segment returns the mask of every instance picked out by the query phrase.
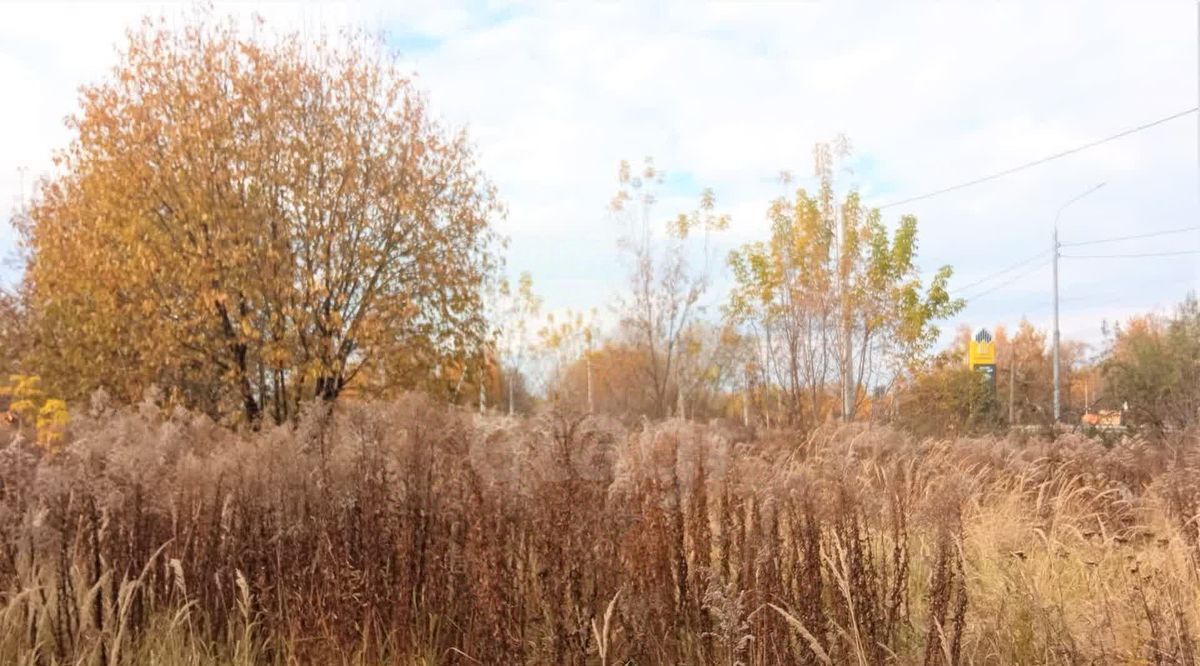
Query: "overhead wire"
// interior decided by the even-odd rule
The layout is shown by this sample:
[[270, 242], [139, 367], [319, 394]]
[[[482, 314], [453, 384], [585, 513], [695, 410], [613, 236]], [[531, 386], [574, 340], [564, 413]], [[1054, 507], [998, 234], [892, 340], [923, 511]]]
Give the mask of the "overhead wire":
[[[1200, 107], [1193, 107], [1090, 142], [1077, 146], [991, 174], [919, 195], [887, 203], [878, 208], [883, 209], [923, 200], [988, 182], [1119, 139], [1154, 127], [1198, 111]], [[1176, 234], [1200, 230], [1200, 226], [1193, 226], [1115, 237], [1065, 243], [1061, 243], [1058, 247], [1078, 247], [1128, 241]], [[951, 290], [950, 295], [961, 294], [1041, 259], [1053, 251], [1043, 251], [964, 286]], [[1200, 250], [1142, 253], [1087, 255], [1058, 255], [1062, 258], [1083, 259], [1113, 259], [1178, 256], [1200, 254]], [[969, 301], [977, 300], [1009, 285], [1043, 267], [1042, 263], [964, 298]]]
[[1185, 278], [1173, 277], [1175, 278], [1163, 278], [1147, 281], [1140, 281], [1134, 284], [1124, 284], [1122, 290], [1109, 289], [1105, 291], [1093, 291], [1103, 287], [1103, 283], [1095, 283], [1077, 286], [1076, 290], [1085, 290], [1089, 292], [1079, 296], [1073, 296], [1060, 299], [1060, 303], [1071, 303], [1105, 301], [1110, 301], [1114, 299], [1128, 300], [1132, 292], [1153, 287], [1164, 288], [1192, 282], [1193, 278], [1189, 277]]
[[969, 302], [978, 300], [984, 296], [1010, 285], [1023, 278], [1045, 267], [1048, 262], [1043, 262], [1017, 274], [1006, 280], [974, 294], [963, 298]]
[[[1181, 251], [1096, 255], [1060, 255], [1061, 258], [1084, 259], [1115, 259], [1178, 256], [1200, 254], [1200, 250], [1183, 250]], [[983, 297], [1011, 284], [1045, 266], [1043, 262], [1013, 276], [1008, 279], [970, 295], [964, 296], [966, 301], [977, 301]], [[1042, 252], [994, 274], [951, 292], [951, 294], [959, 294], [975, 286], [989, 282], [993, 279], [1033, 262], [1043, 257], [1048, 252]]]
[[1128, 258], [1138, 258], [1157, 257], [1178, 256], [1196, 254], [1200, 254], [1200, 250], [1184, 250], [1180, 251], [1143, 253], [1120, 254], [1096, 255], [1060, 255], [1061, 258], [1082, 259], [1105, 259]]
[[1184, 227], [1147, 233], [1077, 242], [1070, 242], [1060, 243], [1060, 247], [1075, 247], [1148, 238], [1166, 235], [1170, 235], [1200, 230], [1200, 225], [1194, 225], [1192, 226]]
[[[1200, 226], [1192, 226], [1123, 236], [1067, 243], [1061, 243], [1059, 247], [1075, 247], [1133, 240], [1200, 230]], [[1052, 253], [1047, 249], [973, 282], [949, 291], [950, 295], [959, 295], [976, 287], [990, 282], [997, 278], [1030, 264]], [[1200, 254], [1200, 250], [1184, 250], [1180, 251], [1086, 255], [1060, 254], [1059, 258], [1082, 259], [1113, 259], [1181, 256], [1195, 254]], [[1044, 266], [1040, 264], [1009, 279], [963, 298], [969, 301], [977, 300], [1015, 282], [1021, 278]]]
[[969, 290], [974, 287], [991, 281], [996, 278], [1029, 264], [1050, 253], [1050, 251], [1046, 250], [1014, 264], [1002, 270], [993, 273], [966, 285], [950, 290], [951, 295], [960, 293]]
[[923, 194], [888, 203], [877, 208], [884, 209], [930, 198], [951, 192], [981, 184], [1007, 176], [1032, 167], [1075, 154], [1080, 152], [1154, 127], [1198, 111], [1199, 107], [1194, 107], [1175, 113], [1097, 140], [1061, 151], [1057, 153], [988, 175]]

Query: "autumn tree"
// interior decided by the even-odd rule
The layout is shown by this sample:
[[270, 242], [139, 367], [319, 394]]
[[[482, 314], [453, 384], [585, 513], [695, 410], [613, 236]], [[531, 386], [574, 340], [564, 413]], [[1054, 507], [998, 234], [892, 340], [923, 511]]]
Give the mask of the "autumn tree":
[[[546, 375], [547, 397], [559, 405], [573, 405], [575, 409], [584, 408], [589, 413], [595, 412], [594, 387], [594, 378], [592, 370], [592, 351], [598, 336], [595, 309], [585, 312], [570, 310], [560, 314], [548, 313], [545, 321], [537, 333], [539, 353], [543, 356], [544, 371]], [[579, 386], [573, 386], [568, 377], [569, 370], [578, 362], [582, 362], [583, 380]]]
[[615, 338], [599, 341], [588, 354], [566, 365], [549, 388], [549, 395], [576, 405], [581, 399], [586, 400], [589, 377], [592, 385], [592, 408], [595, 413], [609, 415], [630, 423], [636, 423], [657, 408], [657, 396], [653, 388], [644, 378], [648, 361], [642, 348]]
[[[1047, 332], [1036, 328], [1027, 319], [1022, 319], [1014, 332], [1010, 333], [1006, 330], [997, 330], [994, 335], [997, 359], [996, 379], [997, 393], [1004, 403], [1006, 413], [1011, 411], [1010, 422], [1015, 425], [1047, 425], [1053, 420], [1052, 401], [1052, 356]], [[962, 337], [961, 352], [966, 357], [966, 340], [970, 335], [970, 331], [964, 331]], [[1064, 363], [1062, 367], [1068, 370], [1072, 364]], [[1061, 347], [1068, 349], [1069, 345], [1065, 343]]]
[[[1053, 421], [1052, 396], [1052, 350], [1047, 332], [1022, 319], [1012, 333], [999, 325], [993, 330], [996, 352], [996, 394], [1010, 423], [1020, 425], [1048, 425]], [[1086, 366], [1087, 345], [1077, 340], [1063, 340], [1060, 345], [1060, 362], [1064, 409], [1077, 417], [1086, 409], [1087, 401], [1081, 380], [1089, 370]], [[964, 328], [959, 334], [959, 354], [966, 359], [966, 347], [970, 332]]]
[[508, 414], [513, 415], [516, 409], [517, 385], [521, 384], [523, 392], [527, 390], [528, 378], [527, 365], [536, 350], [536, 328], [542, 305], [542, 299], [534, 292], [531, 275], [527, 272], [522, 272], [514, 286], [505, 279], [499, 282], [495, 319], [498, 323], [496, 346], [506, 389]]
[[968, 434], [978, 434], [999, 429], [1005, 422], [1004, 406], [1000, 395], [989, 390], [982, 376], [968, 367], [959, 349], [952, 348], [935, 356], [927, 366], [901, 381], [894, 416], [896, 425], [920, 437], [949, 437]]
[[7, 290], [0, 289], [0, 376], [6, 376], [20, 372], [22, 363], [28, 348], [26, 310], [20, 294]]
[[729, 396], [741, 388], [740, 375], [745, 359], [745, 340], [732, 326], [700, 320], [692, 324], [681, 337], [681, 350], [679, 356], [677, 378], [679, 395], [679, 416], [702, 418], [724, 415]]
[[56, 174], [43, 184], [21, 232], [28, 255], [27, 274], [35, 369], [55, 392], [76, 399], [101, 386], [116, 396], [134, 400], [150, 384], [168, 387], [179, 400], [217, 415], [239, 414], [252, 423], [266, 413], [278, 422], [290, 418], [305, 399], [334, 399], [364, 372], [378, 391], [456, 379], [434, 370], [475, 358], [486, 332], [480, 293], [494, 266], [490, 220], [500, 212], [464, 134], [447, 130], [431, 117], [424, 98], [375, 41], [359, 34], [313, 41], [294, 33], [264, 39], [248, 36], [231, 20], [217, 20], [204, 11], [180, 30], [149, 19], [131, 34], [110, 77], [82, 89], [79, 112], [67, 121], [74, 141], [56, 156]]
[[[949, 345], [935, 356], [901, 376], [895, 417], [899, 425], [923, 436], [991, 430], [1003, 424], [1049, 426], [1052, 422], [1052, 357], [1047, 333], [1023, 318], [1012, 332], [1002, 324], [990, 328], [996, 351], [995, 390], [986, 390], [978, 375], [968, 368], [968, 344], [975, 332], [966, 325], [960, 326]], [[1061, 365], [1063, 369], [1064, 403], [1068, 412], [1079, 415], [1097, 396], [1096, 383], [1088, 384], [1095, 370], [1086, 360], [1087, 345], [1077, 340], [1064, 340], [1061, 346]]]
[[726, 311], [728, 320], [756, 339], [758, 373], [762, 385], [776, 387], [784, 397], [787, 421], [809, 424], [829, 414], [828, 391], [834, 386], [840, 394], [840, 413], [843, 419], [851, 420], [871, 389], [886, 385], [929, 350], [939, 334], [935, 322], [959, 311], [964, 304], [946, 291], [952, 272], [950, 266], [941, 266], [924, 285], [917, 264], [917, 218], [903, 214], [890, 231], [879, 209], [868, 208], [854, 189], [839, 199], [833, 178], [837, 161], [849, 154], [848, 144], [841, 140], [815, 147], [816, 192], [799, 189], [772, 202], [766, 212], [772, 228], [768, 240], [750, 243], [731, 253], [729, 260], [735, 283]]
[[1200, 304], [1194, 294], [1190, 294], [1171, 316], [1151, 315], [1134, 318], [1107, 331], [1107, 348], [1101, 366], [1105, 394], [1111, 402], [1122, 407], [1128, 406], [1129, 415], [1134, 422], [1157, 428], [1182, 427], [1196, 423], [1200, 415]]
[[654, 207], [665, 175], [648, 157], [637, 174], [628, 162], [622, 162], [618, 171], [619, 188], [610, 205], [611, 211], [624, 228], [619, 243], [629, 270], [629, 291], [617, 299], [621, 324], [627, 343], [640, 352], [641, 372], [653, 395], [650, 416], [667, 416], [678, 399], [678, 370], [682, 336], [703, 311], [702, 296], [708, 288], [711, 251], [710, 235], [728, 227], [729, 217], [717, 212], [715, 194], [707, 189], [703, 192], [697, 209], [690, 213], [680, 213], [666, 224], [665, 235], [655, 226]]

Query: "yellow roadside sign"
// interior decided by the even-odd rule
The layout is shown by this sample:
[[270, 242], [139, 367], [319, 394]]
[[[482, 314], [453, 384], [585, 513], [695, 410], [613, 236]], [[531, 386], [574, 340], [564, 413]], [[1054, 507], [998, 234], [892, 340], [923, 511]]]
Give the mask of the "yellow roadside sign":
[[982, 366], [995, 365], [995, 344], [991, 335], [986, 329], [981, 329], [970, 341], [969, 346], [969, 367], [972, 369]]

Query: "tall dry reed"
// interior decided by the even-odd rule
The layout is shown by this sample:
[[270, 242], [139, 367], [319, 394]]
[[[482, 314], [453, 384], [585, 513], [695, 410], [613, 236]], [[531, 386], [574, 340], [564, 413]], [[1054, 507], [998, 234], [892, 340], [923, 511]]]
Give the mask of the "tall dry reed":
[[917, 442], [884, 427], [760, 433], [672, 420], [631, 431], [605, 420], [555, 412], [524, 419], [481, 417], [410, 396], [393, 404], [341, 404], [334, 414], [315, 408], [294, 428], [235, 434], [193, 414], [144, 405], [76, 415], [65, 447], [50, 456], [19, 440], [0, 451], [0, 662], [21, 664], [480, 663], [579, 664], [824, 664], [1195, 663], [1198, 614], [1200, 459], [1189, 436], [1107, 445], [1071, 435], [1053, 442], [994, 439]]

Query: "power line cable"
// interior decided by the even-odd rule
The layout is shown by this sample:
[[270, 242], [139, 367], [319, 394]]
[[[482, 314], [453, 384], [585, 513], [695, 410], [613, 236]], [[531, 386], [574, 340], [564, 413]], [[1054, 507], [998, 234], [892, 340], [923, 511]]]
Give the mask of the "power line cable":
[[[1050, 253], [1050, 251], [1043, 251], [966, 285], [949, 291], [949, 295], [956, 295], [975, 287], [989, 282], [996, 278], [1032, 263]], [[1200, 225], [1182, 228], [1128, 236], [1060, 244], [1060, 246], [1080, 246], [1137, 239], [1163, 235], [1181, 233], [1194, 230], [1200, 230]], [[1098, 255], [1075, 255], [1059, 254], [1060, 258], [1078, 258], [1082, 259], [1103, 258], [1130, 258], [1176, 256], [1200, 254], [1200, 249], [1168, 252]], [[977, 299], [1012, 283], [1043, 265], [1038, 265], [1005, 281], [964, 298], [968, 300]]]
[[1012, 277], [1011, 278], [986, 289], [971, 296], [963, 297], [968, 302], [976, 301], [984, 296], [1004, 287], [1008, 286], [1020, 279], [1029, 275], [1038, 270], [1046, 267], [1046, 262], [1035, 266]]
[[877, 208], [884, 209], [926, 199], [987, 182], [1036, 166], [1074, 154], [1151, 128], [1170, 121], [1196, 112], [1199, 107], [1192, 108], [1161, 118], [1118, 133], [1035, 160], [992, 174], [920, 195], [888, 203]]
[[1115, 298], [1128, 302], [1130, 296], [1141, 297], [1144, 293], [1131, 294], [1130, 290], [1140, 290], [1155, 287], [1165, 288], [1192, 282], [1194, 278], [1173, 278], [1143, 281], [1131, 285], [1126, 284], [1122, 290], [1109, 289], [1100, 293], [1094, 290], [1104, 287], [1104, 283], [1093, 283], [1076, 287], [1076, 291], [1090, 291], [1086, 295], [1069, 297], [1060, 300], [1061, 303], [1071, 303], [1105, 301], [1110, 301]]
[[1104, 259], [1127, 258], [1138, 258], [1155, 257], [1178, 256], [1196, 254], [1200, 254], [1200, 250], [1186, 250], [1179, 251], [1148, 253], [1126, 254], [1094, 255], [1060, 255], [1061, 258], [1082, 259]]
[[[1121, 302], [1132, 302], [1132, 300], [1123, 298], [1127, 293], [1109, 290], [1109, 292], [1101, 293], [1092, 293], [1080, 296], [1070, 296], [1059, 301], [1063, 304], [1081, 304], [1081, 302], [1095, 302], [1099, 300], [1109, 300], [1121, 297]], [[1193, 278], [1168, 278], [1168, 280], [1158, 280], [1135, 283], [1133, 288], [1159, 287], [1173, 287], [1177, 284], [1191, 283]], [[1020, 311], [1023, 317], [1049, 310], [1051, 302], [1039, 302], [1039, 304], [1023, 308], [1019, 306], [1009, 312], [1014, 314]], [[973, 300], [1003, 286], [1003, 284], [999, 284], [993, 289], [985, 290], [976, 295]], [[1088, 284], [1080, 289], [1092, 289], [1100, 287], [1099, 283]], [[1004, 312], [1009, 313], [1008, 309]]]
[[1177, 234], [1192, 231], [1200, 230], [1200, 225], [1191, 226], [1142, 234], [1108, 238], [1077, 242], [1060, 243], [1060, 247], [1074, 247], [1091, 245], [1146, 238], [1167, 235]]
[[982, 284], [989, 282], [993, 279], [1029, 264], [1046, 255], [1051, 251], [1047, 250], [1039, 253], [1010, 266], [964, 286], [955, 288], [949, 292], [951, 295], [960, 293]]

